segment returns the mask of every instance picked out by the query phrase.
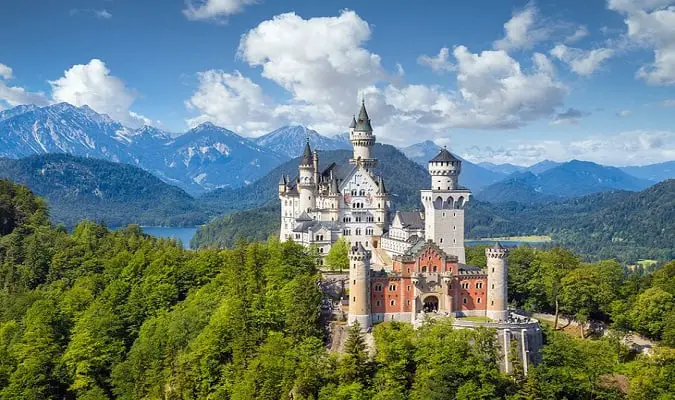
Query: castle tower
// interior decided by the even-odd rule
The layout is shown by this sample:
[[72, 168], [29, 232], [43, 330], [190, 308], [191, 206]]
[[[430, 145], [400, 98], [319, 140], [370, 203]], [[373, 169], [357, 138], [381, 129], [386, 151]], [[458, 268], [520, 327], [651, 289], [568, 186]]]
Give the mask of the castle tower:
[[349, 253], [350, 262], [349, 285], [349, 308], [348, 322], [351, 326], [357, 320], [361, 328], [365, 329], [371, 327], [370, 302], [370, 252], [366, 251], [360, 241], [357, 245], [352, 247]]
[[373, 214], [374, 214], [374, 221], [383, 231], [387, 223], [387, 192], [384, 181], [381, 177], [378, 180], [378, 191], [375, 197], [377, 207]]
[[508, 314], [507, 308], [508, 300], [508, 263], [507, 259], [509, 251], [498, 242], [494, 246], [485, 250], [487, 261], [488, 287], [487, 298], [487, 309], [486, 316], [494, 320], [499, 320], [506, 321]]
[[431, 190], [421, 190], [421, 197], [425, 212], [425, 240], [431, 240], [448, 254], [457, 256], [460, 263], [465, 263], [464, 234], [464, 207], [471, 195], [471, 191], [459, 185], [459, 177], [461, 170], [461, 161], [450, 153], [447, 149], [443, 148], [436, 157], [429, 161], [428, 168], [431, 178]]
[[313, 212], [316, 208], [316, 197], [315, 166], [314, 154], [312, 152], [309, 143], [309, 139], [308, 137], [304, 150], [299, 166], [299, 179], [298, 183], [299, 201], [299, 205], [300, 213], [305, 212]]
[[377, 166], [377, 160], [372, 157], [372, 147], [374, 146], [376, 138], [373, 134], [373, 131], [369, 117], [367, 113], [364, 100], [362, 103], [361, 108], [357, 119], [353, 118], [350, 128], [349, 134], [350, 140], [353, 146], [353, 156], [350, 160], [350, 164], [355, 164], [360, 163], [368, 170]]

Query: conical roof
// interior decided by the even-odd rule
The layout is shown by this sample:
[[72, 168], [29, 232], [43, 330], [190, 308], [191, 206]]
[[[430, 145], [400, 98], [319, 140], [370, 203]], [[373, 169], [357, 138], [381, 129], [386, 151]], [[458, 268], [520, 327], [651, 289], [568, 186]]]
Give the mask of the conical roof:
[[286, 178], [285, 175], [282, 174], [279, 181], [279, 185], [284, 185], [288, 182], [286, 182]]
[[356, 120], [354, 115], [352, 119], [352, 120], [349, 126], [349, 128], [355, 128], [356, 126]]
[[444, 148], [442, 149], [441, 149], [438, 155], [429, 161], [430, 162], [444, 162], [461, 161], [453, 155], [445, 148]]
[[301, 165], [312, 165], [313, 163], [313, 154], [311, 150], [309, 142], [309, 138], [307, 138], [302, 157], [300, 164]]
[[505, 248], [498, 240], [491, 249], [497, 250], [501, 250], [505, 249]]
[[378, 187], [380, 194], [385, 194], [387, 193], [383, 178], [379, 177]]
[[355, 130], [358, 131], [368, 132], [372, 132], [372, 128], [371, 123], [365, 105], [365, 101], [362, 99], [362, 103], [358, 118], [356, 121], [356, 125]]

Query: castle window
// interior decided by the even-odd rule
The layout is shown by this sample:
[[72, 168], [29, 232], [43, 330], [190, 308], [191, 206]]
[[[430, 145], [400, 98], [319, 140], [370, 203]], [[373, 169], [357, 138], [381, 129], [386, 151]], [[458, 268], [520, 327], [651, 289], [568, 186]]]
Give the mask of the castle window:
[[409, 284], [407, 287], [407, 291], [410, 291], [411, 290], [411, 286]]
[[395, 300], [392, 299], [390, 302], [391, 307], [392, 306], [395, 306]]
[[389, 291], [394, 291], [396, 290], [396, 286], [395, 284], [391, 284], [389, 287]]
[[355, 232], [355, 236], [356, 234], [357, 236], [361, 235], [361, 230], [360, 228], [356, 228]]
[[376, 305], [377, 307], [381, 306], [381, 301], [380, 300], [376, 300]]
[[463, 304], [467, 304], [467, 299], [465, 296], [463, 299]]
[[479, 305], [481, 302], [481, 298], [477, 298], [477, 300], [476, 300]]
[[366, 229], [366, 235], [373, 235], [373, 228], [369, 227], [367, 228]]
[[433, 266], [433, 272], [437, 272], [437, 266]]
[[356, 285], [356, 280], [354, 280], [353, 283], [353, 285]]
[[427, 268], [426, 266], [422, 266], [421, 270], [423, 273], [427, 272]]
[[353, 302], [356, 302], [356, 298], [354, 295], [353, 300]]
[[476, 288], [479, 289], [481, 289], [483, 286], [482, 282], [477, 282], [476, 284]]
[[356, 195], [357, 193], [356, 189], [354, 189], [351, 191], [351, 195]]
[[442, 245], [443, 241], [443, 238], [440, 238], [440, 242]]
[[494, 301], [491, 301], [491, 305], [494, 305]]
[[462, 288], [465, 289], [469, 289], [470, 287], [470, 283], [468, 282], [463, 282], [461, 285]]
[[491, 289], [494, 289], [494, 284], [492, 284], [491, 287]]
[[383, 287], [382, 285], [378, 283], [378, 284], [375, 285], [375, 291], [382, 291]]

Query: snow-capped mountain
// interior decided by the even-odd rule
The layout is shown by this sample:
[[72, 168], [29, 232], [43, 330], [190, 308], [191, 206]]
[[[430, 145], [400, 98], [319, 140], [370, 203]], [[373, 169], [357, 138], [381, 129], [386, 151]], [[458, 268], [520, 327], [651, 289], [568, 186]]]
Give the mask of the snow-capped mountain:
[[154, 157], [142, 157], [139, 164], [156, 174], [169, 183], [179, 179], [189, 191], [210, 190], [225, 186], [231, 186], [236, 187], [248, 184], [265, 175], [268, 171], [285, 161], [284, 157], [257, 145], [252, 141], [242, 137], [233, 132], [209, 123], [204, 123], [176, 138], [163, 143], [162, 159]]
[[113, 120], [106, 115], [97, 113], [87, 106], [75, 107], [65, 102], [44, 107], [22, 106], [0, 112], [0, 157], [19, 158], [36, 154], [63, 153], [131, 164], [152, 172], [166, 182], [180, 187], [191, 193], [196, 194], [218, 187], [238, 187], [249, 183], [262, 176], [285, 160], [284, 156], [258, 146], [252, 141], [227, 130], [208, 123], [203, 124], [176, 138], [167, 132], [148, 126], [135, 130], [128, 128]]
[[302, 153], [305, 143], [308, 137], [313, 149], [326, 150], [351, 149], [351, 145], [348, 140], [345, 141], [343, 137], [338, 137], [332, 138], [324, 136], [313, 130], [302, 126], [294, 125], [296, 126], [285, 126], [255, 139], [256, 144], [260, 146], [290, 158], [298, 157]]
[[64, 153], [128, 163], [134, 160], [127, 148], [131, 140], [132, 131], [104, 115], [98, 114], [88, 107], [75, 107], [65, 102], [41, 108], [31, 107], [14, 108], [4, 112], [10, 116], [0, 122], [0, 157], [17, 158], [36, 154], [57, 153]]

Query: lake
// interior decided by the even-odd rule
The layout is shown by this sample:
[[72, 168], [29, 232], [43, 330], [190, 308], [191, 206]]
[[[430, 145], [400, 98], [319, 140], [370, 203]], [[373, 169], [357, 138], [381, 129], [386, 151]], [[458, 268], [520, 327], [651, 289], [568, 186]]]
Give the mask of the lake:
[[155, 227], [143, 226], [141, 228], [144, 233], [157, 237], [166, 238], [180, 239], [185, 249], [190, 249], [190, 241], [197, 231], [198, 227], [187, 227], [183, 228], [175, 227]]
[[[500, 243], [506, 247], [516, 247], [520, 246], [527, 245], [534, 247], [540, 247], [549, 242], [543, 241], [530, 241], [508, 240], [499, 240]], [[468, 246], [483, 246], [481, 245], [493, 246], [496, 242], [496, 240], [471, 240], [467, 239], [464, 243]]]

